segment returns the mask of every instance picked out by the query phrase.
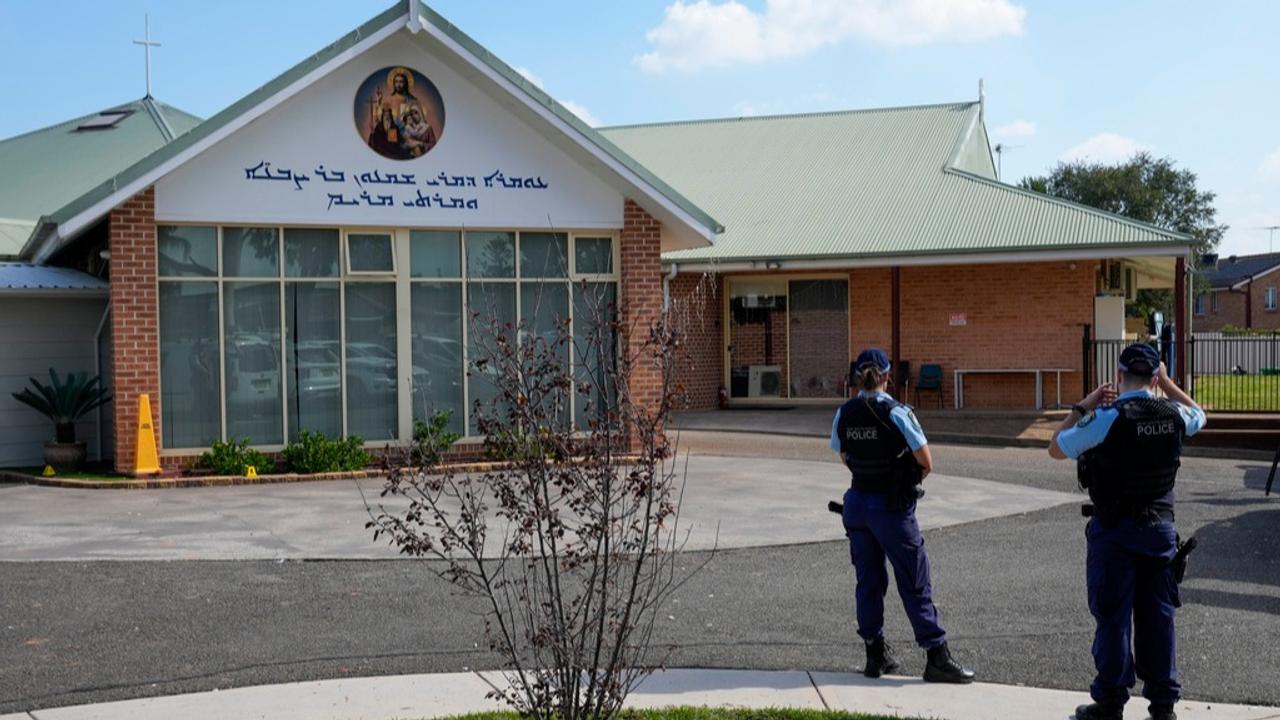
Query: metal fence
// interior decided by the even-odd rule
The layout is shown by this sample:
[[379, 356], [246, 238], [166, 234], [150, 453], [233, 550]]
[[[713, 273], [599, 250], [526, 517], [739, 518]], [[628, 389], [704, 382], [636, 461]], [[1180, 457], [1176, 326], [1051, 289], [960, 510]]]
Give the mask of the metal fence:
[[[1188, 340], [1187, 367], [1191, 396], [1207, 409], [1221, 411], [1250, 412], [1280, 412], [1280, 331], [1266, 335], [1227, 335], [1220, 333], [1195, 333]], [[1088, 389], [1114, 379], [1120, 353], [1131, 341], [1086, 339], [1083, 352]], [[1170, 368], [1170, 374], [1177, 377], [1177, 367], [1172, 361], [1172, 347], [1153, 342]]]
[[1226, 335], [1219, 333], [1196, 333], [1188, 340], [1188, 367], [1192, 388], [1192, 396], [1207, 409], [1226, 411], [1280, 411], [1280, 332], [1267, 335]]

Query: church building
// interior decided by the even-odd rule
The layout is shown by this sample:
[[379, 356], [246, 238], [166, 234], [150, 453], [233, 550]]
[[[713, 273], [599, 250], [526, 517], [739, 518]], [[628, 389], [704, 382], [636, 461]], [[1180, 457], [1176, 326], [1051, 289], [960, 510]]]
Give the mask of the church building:
[[[216, 440], [247, 438], [261, 450], [277, 451], [304, 430], [363, 437], [373, 448], [410, 440], [415, 418], [448, 409], [465, 443], [478, 441], [471, 407], [486, 394], [483, 375], [467, 372], [472, 312], [533, 326], [582, 323], [581, 304], [603, 298], [620, 308], [623, 327], [640, 327], [670, 312], [688, 331], [680, 373], [693, 408], [730, 404], [832, 403], [846, 396], [848, 360], [866, 345], [885, 347], [911, 383], [924, 365], [940, 368], [938, 401], [956, 407], [1019, 408], [1073, 401], [1088, 377], [1081, 337], [1122, 338], [1124, 297], [1144, 287], [1176, 287], [1183, 318], [1189, 237], [1013, 187], [996, 178], [982, 101], [777, 117], [725, 119], [594, 129], [419, 0], [401, 1], [207, 120], [147, 98], [0, 142], [0, 292], [0, 427], [0, 466], [35, 465], [51, 432], [45, 420], [10, 396], [49, 368], [101, 374], [115, 400], [81, 423], [91, 456], [133, 469], [139, 395], [150, 396], [162, 464], [185, 467]], [[641, 370], [631, 379], [641, 399], [657, 384]], [[643, 339], [618, 337], [623, 352]]]

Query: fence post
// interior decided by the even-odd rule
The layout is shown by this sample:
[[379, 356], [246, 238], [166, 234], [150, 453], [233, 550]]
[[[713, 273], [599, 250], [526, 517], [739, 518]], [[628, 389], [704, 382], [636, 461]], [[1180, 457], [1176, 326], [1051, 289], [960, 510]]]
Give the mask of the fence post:
[[1195, 378], [1196, 337], [1194, 333], [1190, 333], [1188, 339], [1187, 366], [1187, 387], [1183, 389], [1194, 399], [1196, 399]]
[[1091, 332], [1091, 324], [1083, 324], [1082, 345], [1082, 397], [1088, 396], [1092, 389], [1091, 378], [1091, 357], [1092, 353]]

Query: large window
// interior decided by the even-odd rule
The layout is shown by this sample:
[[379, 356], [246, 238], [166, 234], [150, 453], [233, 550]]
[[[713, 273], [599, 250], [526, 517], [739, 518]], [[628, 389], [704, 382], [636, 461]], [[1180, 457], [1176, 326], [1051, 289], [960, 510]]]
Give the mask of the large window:
[[[219, 439], [248, 439], [252, 445], [277, 448], [308, 430], [332, 435], [355, 434], [372, 443], [409, 439], [414, 421], [441, 410], [451, 412], [451, 430], [476, 435], [475, 406], [495, 398], [492, 370], [467, 365], [492, 349], [496, 333], [509, 333], [522, 321], [528, 331], [518, 342], [548, 341], [565, 323], [581, 347], [609, 327], [617, 302], [617, 241], [608, 235], [505, 231], [414, 230], [397, 231], [314, 228], [165, 226], [158, 229], [160, 292], [161, 399], [163, 445], [166, 450], [195, 450]], [[561, 361], [593, 389], [590, 398], [548, 397], [583, 429], [611, 396], [616, 349], [610, 336], [588, 353], [564, 349]]]

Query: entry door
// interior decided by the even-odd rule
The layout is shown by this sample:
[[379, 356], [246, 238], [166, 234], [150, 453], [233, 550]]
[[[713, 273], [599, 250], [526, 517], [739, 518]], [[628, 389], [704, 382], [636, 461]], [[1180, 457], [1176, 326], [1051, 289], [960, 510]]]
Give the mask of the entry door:
[[736, 399], [764, 400], [788, 397], [786, 385], [787, 333], [787, 281], [782, 279], [742, 279], [728, 278], [727, 348], [730, 397]]
[[789, 396], [795, 398], [846, 398], [848, 367], [850, 356], [849, 340], [850, 332], [848, 279], [790, 280], [788, 296], [788, 344], [790, 352]]

